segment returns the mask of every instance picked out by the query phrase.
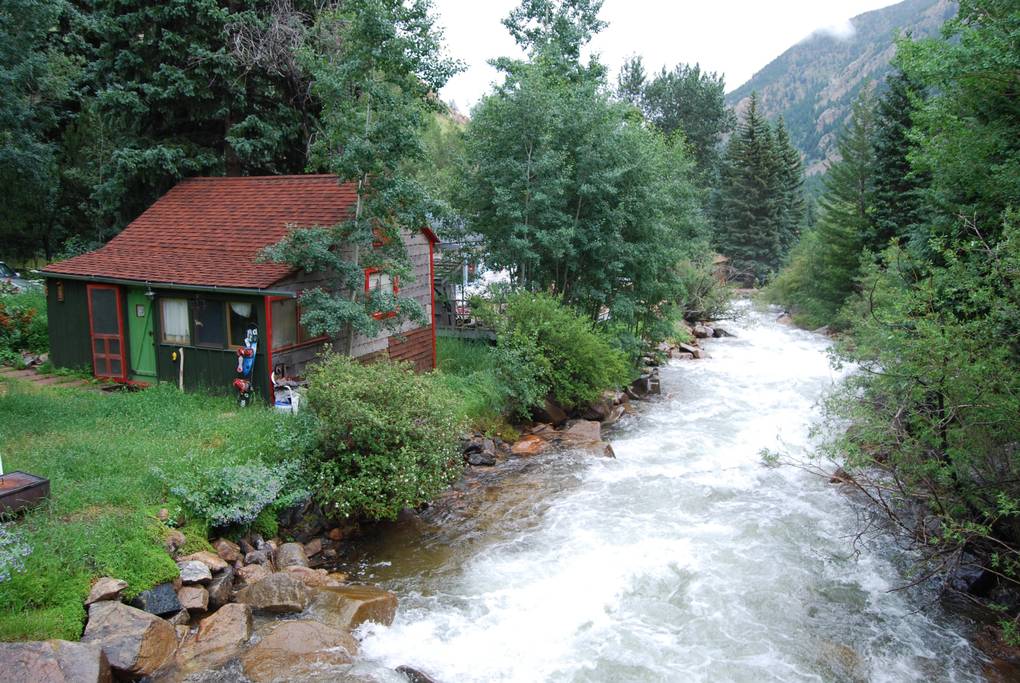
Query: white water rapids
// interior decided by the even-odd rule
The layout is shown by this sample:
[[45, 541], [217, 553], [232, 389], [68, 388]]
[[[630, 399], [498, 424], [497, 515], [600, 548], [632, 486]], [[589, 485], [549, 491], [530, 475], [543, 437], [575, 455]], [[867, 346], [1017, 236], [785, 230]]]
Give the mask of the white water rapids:
[[801, 458], [813, 447], [809, 429], [819, 416], [817, 402], [839, 377], [826, 358], [827, 339], [773, 323], [774, 314], [750, 313], [741, 323], [727, 326], [738, 337], [708, 342], [709, 360], [673, 362], [661, 371], [664, 396], [610, 434], [616, 460], [566, 454], [543, 456], [493, 490], [486, 513], [412, 539], [398, 539], [373, 552], [364, 566], [365, 576], [397, 592], [402, 603], [393, 626], [363, 628], [362, 654], [356, 671], [395, 682], [394, 666], [411, 665], [445, 683], [484, 681], [982, 681], [981, 661], [964, 636], [963, 626], [933, 604], [926, 590], [889, 591], [910, 581], [888, 540], [869, 544], [859, 556], [850, 551], [858, 520], [850, 500], [823, 479], [795, 468], [763, 466], [759, 451], [768, 447]]

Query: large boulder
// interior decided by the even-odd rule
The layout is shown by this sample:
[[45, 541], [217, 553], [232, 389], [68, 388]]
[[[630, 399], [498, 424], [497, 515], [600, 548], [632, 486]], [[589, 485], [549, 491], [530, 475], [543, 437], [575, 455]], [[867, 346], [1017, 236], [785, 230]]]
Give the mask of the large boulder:
[[217, 668], [239, 655], [252, 634], [253, 620], [251, 608], [247, 605], [231, 603], [202, 620], [196, 633], [184, 641], [175, 659], [175, 673], [185, 674], [199, 670]]
[[173, 585], [169, 583], [164, 583], [142, 592], [131, 601], [131, 605], [146, 612], [159, 616], [167, 616], [176, 614], [181, 611], [182, 607], [177, 597], [176, 591]]
[[523, 437], [511, 446], [511, 453], [516, 456], [524, 457], [537, 455], [545, 451], [549, 445], [542, 437], [535, 435], [529, 435]]
[[284, 543], [275, 551], [275, 562], [277, 569], [282, 569], [293, 566], [308, 567], [309, 563], [303, 544], [299, 543]]
[[228, 566], [228, 562], [217, 554], [206, 551], [201, 551], [179, 558], [178, 562], [188, 562], [197, 561], [207, 566], [211, 573], [216, 573], [225, 570]]
[[81, 642], [98, 645], [104, 652], [112, 668], [129, 676], [141, 676], [150, 675], [164, 665], [173, 655], [177, 647], [177, 637], [174, 627], [168, 622], [144, 611], [113, 601], [94, 602], [89, 608], [88, 621]]
[[288, 572], [279, 572], [271, 575], [239, 591], [236, 597], [237, 602], [247, 604], [256, 610], [275, 613], [284, 613], [301, 612], [307, 607], [309, 600], [309, 594], [308, 589], [302, 581]]
[[128, 583], [122, 580], [109, 577], [102, 577], [93, 584], [88, 597], [84, 603], [86, 607], [95, 602], [110, 600], [119, 600], [122, 592], [128, 587]]
[[705, 324], [698, 324], [693, 328], [692, 332], [695, 337], [700, 339], [711, 338], [715, 337], [715, 332], [713, 328]]
[[108, 660], [101, 647], [96, 644], [75, 643], [61, 640], [39, 642], [0, 643], [0, 679], [8, 683], [112, 683], [112, 674]]
[[325, 587], [314, 589], [312, 603], [309, 609], [319, 620], [337, 628], [353, 630], [363, 623], [372, 621], [389, 627], [395, 616], [398, 603], [397, 597], [394, 593], [373, 586], [361, 585], [347, 585], [340, 587]]
[[245, 676], [255, 683], [270, 683], [294, 681], [329, 668], [349, 665], [357, 651], [357, 643], [348, 632], [330, 627], [315, 621], [297, 620], [278, 623], [252, 648], [242, 656], [241, 661]]
[[213, 577], [209, 568], [205, 563], [195, 560], [189, 560], [187, 561], [179, 561], [177, 564], [180, 571], [180, 579], [185, 585], [202, 584], [210, 582]]
[[560, 432], [558, 432], [558, 437], [567, 444], [585, 444], [601, 441], [601, 425], [598, 421], [582, 420], [576, 420], [568, 423], [566, 427]]

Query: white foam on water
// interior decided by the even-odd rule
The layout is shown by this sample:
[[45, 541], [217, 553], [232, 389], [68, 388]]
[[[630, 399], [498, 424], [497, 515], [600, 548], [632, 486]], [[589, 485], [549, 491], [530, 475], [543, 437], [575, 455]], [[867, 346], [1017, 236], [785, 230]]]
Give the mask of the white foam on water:
[[507, 520], [507, 533], [490, 543], [452, 551], [441, 568], [400, 579], [401, 608], [392, 627], [366, 626], [361, 633], [363, 662], [383, 670], [407, 663], [447, 682], [490, 681], [981, 681], [979, 659], [948, 617], [935, 608], [925, 610], [919, 591], [889, 592], [905, 582], [890, 543], [873, 543], [856, 557], [849, 546], [856, 519], [850, 502], [822, 479], [792, 468], [769, 469], [761, 464], [759, 451], [767, 447], [800, 456], [814, 448], [809, 431], [818, 416], [817, 400], [842, 376], [827, 363], [825, 338], [776, 325], [767, 315], [748, 313], [746, 323], [729, 328], [739, 336], [708, 343], [710, 360], [675, 362], [663, 370], [662, 385], [669, 395], [615, 435], [616, 460], [591, 459], [534, 487], [542, 503], [524, 532]]

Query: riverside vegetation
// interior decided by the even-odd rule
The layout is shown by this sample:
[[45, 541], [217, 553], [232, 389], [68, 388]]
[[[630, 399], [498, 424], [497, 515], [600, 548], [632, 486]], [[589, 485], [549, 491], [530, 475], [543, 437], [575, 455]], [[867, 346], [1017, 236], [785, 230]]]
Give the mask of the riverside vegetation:
[[[1020, 464], [1018, 222], [1020, 127], [1015, 102], [1020, 17], [1006, 0], [965, 0], [940, 39], [900, 40], [894, 74], [859, 101], [817, 205], [804, 193], [801, 160], [782, 121], [767, 122], [753, 94], [741, 117], [726, 111], [722, 78], [687, 64], [647, 77], [639, 58], [629, 62], [614, 85], [598, 57], [581, 57], [603, 25], [600, 0], [523, 0], [503, 22], [525, 56], [494, 60], [501, 77], [465, 122], [433, 97], [460, 65], [446, 57], [428, 0], [176, 4], [14, 0], [0, 11], [0, 75], [8, 87], [0, 107], [5, 147], [0, 160], [0, 232], [15, 257], [77, 253], [108, 239], [183, 176], [328, 171], [359, 185], [359, 212], [346, 224], [298, 232], [263, 255], [299, 269], [331, 269], [341, 292], [369, 265], [403, 276], [408, 264], [392, 236], [403, 225], [432, 223], [447, 238], [480, 237], [480, 261], [509, 273], [509, 294], [494, 292], [478, 310], [498, 331], [495, 346], [443, 342], [437, 372], [417, 377], [401, 366], [359, 366], [339, 355], [327, 355], [311, 374], [308, 411], [295, 419], [260, 411], [238, 412], [222, 398], [181, 395], [167, 387], [107, 396], [2, 382], [0, 440], [6, 466], [28, 469], [53, 480], [52, 500], [0, 531], [0, 639], [79, 637], [90, 580], [105, 574], [125, 579], [127, 599], [180, 573], [162, 544], [183, 528], [187, 551], [203, 550], [214, 536], [276, 535], [287, 512], [308, 501], [336, 517], [386, 519], [437, 496], [463, 467], [456, 441], [469, 430], [513, 438], [517, 422], [555, 403], [578, 414], [636, 377], [646, 360], [688, 337], [683, 322], [717, 318], [728, 298], [713, 278], [713, 251], [730, 258], [730, 276], [769, 285], [765, 296], [787, 307], [798, 324], [841, 332], [834, 360], [861, 368], [828, 403], [833, 424], [852, 424], [826, 450], [845, 468], [840, 478], [855, 485], [920, 552], [917, 581], [932, 577], [995, 610], [1007, 639], [1016, 640], [1020, 615], [1020, 494], [1014, 474]], [[303, 297], [304, 323], [314, 332], [376, 331], [380, 310], [399, 310], [388, 325], [422, 317], [407, 301], [352, 299], [316, 289]], [[4, 295], [0, 353], [5, 363], [43, 347], [40, 300]]]

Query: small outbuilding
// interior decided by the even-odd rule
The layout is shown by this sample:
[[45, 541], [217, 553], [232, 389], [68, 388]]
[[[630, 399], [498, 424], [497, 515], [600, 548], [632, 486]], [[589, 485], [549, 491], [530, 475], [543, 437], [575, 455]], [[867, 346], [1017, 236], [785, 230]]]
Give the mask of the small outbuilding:
[[[272, 400], [270, 370], [282, 366], [285, 375], [299, 375], [325, 344], [340, 341], [308, 334], [300, 323], [300, 292], [327, 284], [323, 274], [297, 272], [282, 264], [258, 262], [260, 250], [281, 240], [291, 229], [332, 226], [349, 219], [356, 201], [355, 188], [331, 175], [289, 176], [193, 178], [180, 182], [101, 249], [50, 265], [41, 271], [46, 278], [51, 362], [58, 367], [88, 367], [96, 377], [129, 383], [171, 382], [188, 388], [228, 392], [236, 375], [237, 351], [250, 331], [257, 331], [258, 343], [253, 375], [254, 388], [268, 401]], [[404, 231], [403, 240], [414, 271], [413, 281], [399, 283], [401, 296], [414, 297], [426, 312], [429, 324], [418, 328], [412, 324], [374, 338], [355, 336], [352, 356], [367, 360], [383, 356], [412, 362], [421, 372], [435, 367], [436, 352], [433, 311], [434, 253], [438, 240], [430, 228]], [[398, 287], [386, 276], [366, 269], [365, 288]]]

